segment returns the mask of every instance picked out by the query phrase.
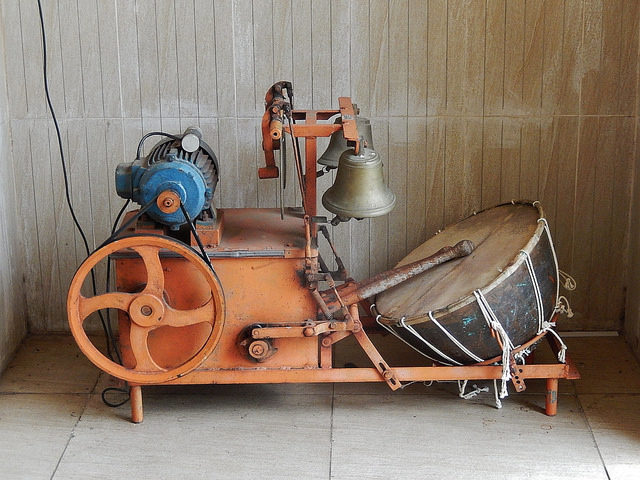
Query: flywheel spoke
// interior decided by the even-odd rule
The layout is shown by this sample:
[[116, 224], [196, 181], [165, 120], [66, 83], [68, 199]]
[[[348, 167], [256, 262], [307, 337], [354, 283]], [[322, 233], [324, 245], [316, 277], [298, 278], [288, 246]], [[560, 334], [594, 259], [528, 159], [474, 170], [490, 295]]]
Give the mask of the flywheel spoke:
[[136, 365], [135, 370], [143, 372], [152, 372], [167, 371], [158, 365], [153, 359], [150, 353], [147, 342], [148, 334], [153, 328], [149, 328], [141, 327], [133, 323], [130, 325], [130, 339], [132, 351], [136, 360]]
[[159, 248], [151, 246], [136, 246], [132, 248], [142, 257], [146, 268], [147, 278], [147, 283], [144, 291], [157, 296], [162, 297], [164, 286], [164, 274], [159, 257]]
[[203, 306], [189, 310], [177, 310], [167, 306], [163, 318], [163, 324], [175, 327], [187, 326], [205, 322], [212, 323], [215, 316], [215, 307], [212, 297]]
[[81, 320], [84, 321], [90, 314], [102, 309], [111, 308], [115, 308], [127, 312], [130, 304], [137, 295], [132, 294], [115, 292], [117, 293], [108, 293], [91, 297], [86, 297], [80, 296], [78, 307]]

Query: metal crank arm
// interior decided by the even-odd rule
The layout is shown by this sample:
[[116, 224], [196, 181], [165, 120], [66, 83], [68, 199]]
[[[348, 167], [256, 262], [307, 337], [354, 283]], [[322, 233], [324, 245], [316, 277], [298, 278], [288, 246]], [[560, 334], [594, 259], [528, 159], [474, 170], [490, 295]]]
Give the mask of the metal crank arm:
[[351, 317], [354, 323], [353, 334], [357, 341], [374, 365], [382, 377], [392, 390], [397, 390], [402, 386], [395, 372], [387, 363], [380, 354], [363, 329], [358, 314], [358, 307], [354, 304], [349, 307]]

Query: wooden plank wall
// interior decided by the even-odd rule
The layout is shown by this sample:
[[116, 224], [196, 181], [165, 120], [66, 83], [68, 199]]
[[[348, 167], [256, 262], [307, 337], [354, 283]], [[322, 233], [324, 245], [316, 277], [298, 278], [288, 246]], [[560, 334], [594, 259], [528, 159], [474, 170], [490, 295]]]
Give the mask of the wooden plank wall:
[[[13, 164], [11, 159], [10, 128], [7, 112], [7, 96], [4, 65], [0, 61], [0, 170], [2, 174], [0, 178], [0, 373], [4, 370], [27, 331], [27, 324], [24, 311], [23, 278], [25, 260], [20, 244], [20, 236], [17, 221], [17, 197], [14, 185]], [[0, 53], [3, 49], [3, 40], [0, 35]]]
[[[624, 335], [627, 341], [631, 346], [639, 360], [640, 358], [640, 247], [640, 205], [640, 153], [636, 147], [636, 167], [634, 173], [632, 203], [630, 222], [630, 232], [627, 268], [627, 298], [625, 311], [624, 328]], [[640, 134], [640, 117], [636, 115], [636, 142]], [[640, 109], [637, 109], [637, 115], [640, 114]]]
[[[375, 146], [385, 160], [385, 174], [399, 201], [391, 216], [339, 226], [332, 231], [341, 253], [357, 279], [386, 269], [443, 226], [496, 203], [522, 198], [542, 200], [555, 238], [561, 267], [575, 276], [580, 288], [570, 298], [577, 316], [561, 326], [568, 329], [619, 330], [623, 312], [632, 170], [634, 165], [638, 83], [639, 2], [635, 0], [239, 0], [52, 0], [43, 2], [49, 44], [48, 57], [52, 99], [60, 119], [70, 174], [72, 199], [92, 245], [104, 238], [121, 202], [114, 193], [113, 174], [116, 163], [131, 160], [140, 135], [155, 128], [174, 131], [198, 123], [220, 159], [222, 178], [215, 198], [219, 207], [276, 206], [276, 181], [258, 181], [255, 168], [262, 163], [258, 130], [264, 92], [275, 80], [292, 79], [298, 107], [336, 107], [338, 96], [350, 94], [373, 124]], [[65, 330], [64, 298], [69, 280], [85, 254], [66, 209], [56, 141], [43, 97], [40, 41], [35, 1], [3, 0], [2, 13], [11, 130], [21, 238], [29, 288], [25, 288], [30, 328], [34, 331]], [[287, 203], [299, 202], [299, 195], [289, 190]], [[327, 175], [319, 184], [325, 190], [332, 181]]]

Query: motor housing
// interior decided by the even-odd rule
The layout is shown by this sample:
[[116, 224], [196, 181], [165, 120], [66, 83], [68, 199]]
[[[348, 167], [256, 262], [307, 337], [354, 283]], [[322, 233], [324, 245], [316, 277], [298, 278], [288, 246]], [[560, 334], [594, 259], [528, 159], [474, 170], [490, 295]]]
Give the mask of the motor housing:
[[[181, 136], [169, 138], [156, 144], [147, 156], [129, 163], [122, 163], [117, 166], [115, 175], [116, 191], [120, 197], [132, 200], [142, 206], [151, 202], [164, 192], [169, 192], [178, 197], [191, 219], [197, 219], [204, 211], [209, 211], [213, 217], [211, 203], [218, 180], [218, 164], [216, 156], [207, 144], [201, 140], [201, 134], [198, 129], [190, 128]], [[154, 204], [147, 211], [148, 215], [158, 222], [168, 226], [172, 229], [178, 229], [188, 221], [180, 208], [164, 208], [159, 204]]]

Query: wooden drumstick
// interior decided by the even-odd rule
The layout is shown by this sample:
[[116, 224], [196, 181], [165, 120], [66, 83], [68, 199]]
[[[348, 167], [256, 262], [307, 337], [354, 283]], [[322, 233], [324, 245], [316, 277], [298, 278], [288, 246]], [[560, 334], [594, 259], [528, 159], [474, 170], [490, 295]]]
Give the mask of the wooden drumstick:
[[[350, 305], [364, 300], [395, 286], [432, 268], [448, 261], [466, 256], [473, 252], [475, 245], [471, 240], [462, 240], [455, 245], [443, 247], [433, 255], [376, 275], [359, 283], [351, 282], [346, 283], [337, 288], [338, 293], [345, 305]], [[320, 293], [328, 305], [339, 303], [333, 290], [326, 290]]]

